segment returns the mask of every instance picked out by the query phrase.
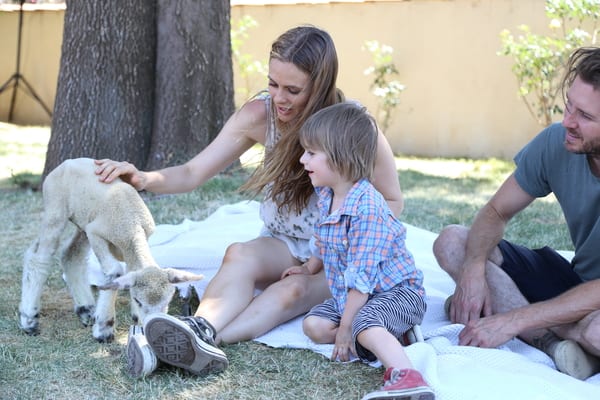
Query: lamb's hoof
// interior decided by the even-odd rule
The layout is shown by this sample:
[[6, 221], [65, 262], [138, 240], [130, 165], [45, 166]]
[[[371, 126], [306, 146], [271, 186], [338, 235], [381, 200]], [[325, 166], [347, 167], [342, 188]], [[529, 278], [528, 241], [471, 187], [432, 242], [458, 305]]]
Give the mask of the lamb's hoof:
[[25, 328], [21, 327], [22, 331], [28, 335], [31, 336], [35, 336], [39, 335], [40, 332], [38, 324], [37, 326]]
[[35, 336], [39, 334], [39, 315], [37, 315], [30, 317], [20, 311], [20, 327], [22, 331], [28, 335]]
[[114, 341], [114, 334], [110, 334], [102, 337], [98, 337], [94, 336], [95, 340], [99, 342], [100, 343], [110, 343]]
[[114, 320], [112, 319], [104, 323], [98, 323], [98, 319], [96, 319], [96, 322], [93, 327], [93, 336], [95, 340], [101, 343], [109, 343], [113, 342], [114, 338]]
[[78, 306], [75, 308], [75, 312], [78, 317], [83, 325], [87, 327], [88, 326], [92, 325], [94, 322], [94, 311], [95, 307], [93, 306]]

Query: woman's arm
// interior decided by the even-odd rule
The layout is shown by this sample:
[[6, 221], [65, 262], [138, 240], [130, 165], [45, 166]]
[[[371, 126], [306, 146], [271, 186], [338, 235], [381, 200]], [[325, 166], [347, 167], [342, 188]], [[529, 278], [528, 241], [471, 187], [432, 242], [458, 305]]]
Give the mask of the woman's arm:
[[96, 173], [101, 181], [108, 183], [119, 177], [131, 184], [138, 190], [146, 190], [156, 193], [180, 193], [190, 191], [201, 185], [228, 166], [238, 158], [256, 142], [264, 143], [266, 131], [266, 108], [263, 100], [253, 100], [245, 105], [230, 117], [216, 138], [204, 149], [189, 161], [183, 164], [155, 171], [144, 172], [139, 170], [133, 165], [127, 162], [118, 162], [110, 160], [96, 160], [97, 166]]
[[503, 236], [506, 225], [511, 218], [530, 204], [535, 199], [520, 187], [512, 173], [505, 181], [491, 199], [476, 215], [467, 237], [464, 260], [460, 275], [457, 279], [455, 293], [452, 300], [451, 321], [465, 324], [471, 320], [478, 319], [482, 313], [486, 316], [491, 314], [491, 297], [485, 276], [485, 265], [491, 253]]
[[401, 213], [404, 207], [403, 196], [400, 186], [394, 155], [388, 142], [383, 133], [379, 132], [378, 137], [377, 155], [375, 163], [375, 168], [371, 182], [375, 187], [384, 197], [393, 213], [398, 217]]

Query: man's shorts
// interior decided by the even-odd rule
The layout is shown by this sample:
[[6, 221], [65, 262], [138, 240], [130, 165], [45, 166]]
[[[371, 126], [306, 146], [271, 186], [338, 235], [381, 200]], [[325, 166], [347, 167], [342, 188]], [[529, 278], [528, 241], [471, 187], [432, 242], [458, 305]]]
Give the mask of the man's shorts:
[[546, 246], [539, 249], [531, 249], [502, 240], [498, 245], [504, 260], [500, 267], [510, 276], [527, 300], [531, 303], [542, 301], [555, 297], [584, 281], [573, 271], [571, 263], [554, 250]]

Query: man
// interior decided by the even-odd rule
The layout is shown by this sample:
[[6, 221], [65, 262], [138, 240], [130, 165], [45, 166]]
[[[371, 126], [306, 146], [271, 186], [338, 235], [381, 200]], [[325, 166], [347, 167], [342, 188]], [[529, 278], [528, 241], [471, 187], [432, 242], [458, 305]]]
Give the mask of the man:
[[[571, 55], [562, 87], [566, 94], [563, 124], [554, 124], [544, 130], [515, 156], [516, 168], [485, 206], [477, 214], [470, 229], [457, 225], [445, 227], [434, 243], [433, 250], [440, 266], [452, 276], [456, 283], [455, 294], [448, 299], [446, 308], [452, 321], [466, 325], [460, 336], [460, 344], [494, 348], [516, 336], [552, 356], [558, 370], [579, 379], [584, 379], [600, 371], [600, 224], [600, 48], [580, 48]], [[575, 255], [571, 263], [548, 247], [532, 250], [501, 239], [508, 221], [539, 197], [543, 197], [553, 192], [563, 210], [575, 249]]]

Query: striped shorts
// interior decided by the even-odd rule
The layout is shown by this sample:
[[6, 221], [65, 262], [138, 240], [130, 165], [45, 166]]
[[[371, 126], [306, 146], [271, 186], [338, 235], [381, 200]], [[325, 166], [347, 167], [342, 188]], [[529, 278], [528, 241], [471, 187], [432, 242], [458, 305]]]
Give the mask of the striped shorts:
[[[376, 360], [376, 356], [357, 342], [357, 335], [364, 330], [374, 327], [383, 327], [400, 341], [403, 334], [415, 325], [421, 324], [427, 307], [425, 300], [419, 293], [412, 289], [401, 285], [397, 285], [391, 289], [385, 292], [370, 295], [367, 302], [356, 315], [352, 325], [353, 338], [358, 356], [362, 361], [371, 362]], [[323, 318], [339, 325], [342, 318], [333, 297], [320, 304], [315, 306], [304, 317], [313, 316]]]

